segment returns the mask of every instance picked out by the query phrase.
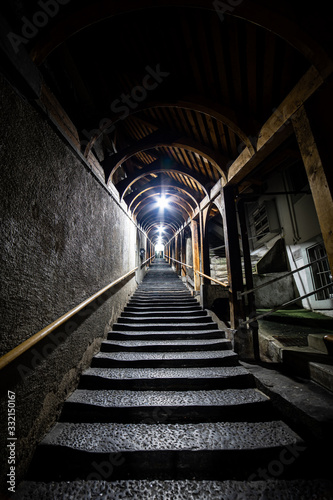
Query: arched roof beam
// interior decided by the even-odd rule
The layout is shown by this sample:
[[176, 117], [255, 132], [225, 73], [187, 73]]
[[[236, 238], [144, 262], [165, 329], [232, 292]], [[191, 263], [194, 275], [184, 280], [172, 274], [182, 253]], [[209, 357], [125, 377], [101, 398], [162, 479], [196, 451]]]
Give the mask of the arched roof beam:
[[[168, 210], [172, 211], [174, 207], [173, 208], [173, 204], [179, 206], [181, 210], [184, 215], [184, 217], [190, 217], [191, 215], [188, 211], [178, 200], [172, 199], [173, 197], [170, 196], [169, 204], [170, 208], [165, 208], [164, 211], [168, 211]], [[147, 213], [150, 211], [156, 209], [154, 208], [157, 208], [150, 205], [155, 205], [150, 202], [147, 203], [143, 203], [137, 211], [136, 216], [137, 220], [139, 217], [139, 213], [146, 211], [145, 213]]]
[[204, 192], [206, 196], [208, 193], [205, 187], [207, 180], [204, 176], [202, 176], [195, 172], [187, 168], [178, 165], [167, 167], [160, 166], [160, 160], [139, 170], [117, 184], [116, 185], [122, 200], [125, 196], [129, 188], [136, 182], [143, 177], [148, 176], [152, 174], [157, 174], [167, 172], [175, 172], [183, 175], [190, 178], [195, 182], [199, 184], [201, 188]]
[[180, 187], [177, 183], [173, 182], [167, 185], [161, 184], [161, 180], [157, 179], [158, 182], [153, 182], [148, 184], [147, 188], [143, 188], [138, 192], [134, 192], [127, 196], [124, 200], [128, 205], [130, 210], [135, 210], [135, 207], [138, 202], [138, 198], [148, 191], [152, 189], [161, 189], [157, 194], [165, 194], [172, 195], [172, 193], [168, 192], [168, 188], [173, 188], [180, 192], [186, 196], [192, 201], [194, 206], [192, 209], [199, 208], [199, 204], [197, 200], [189, 190], [190, 189], [184, 189]]
[[150, 232], [151, 231], [156, 227], [159, 225], [167, 226], [168, 232], [169, 232], [173, 235], [175, 231], [176, 233], [177, 228], [172, 225], [171, 223], [164, 221], [157, 222], [156, 221], [152, 222], [150, 226], [147, 227], [146, 232], [148, 236]]
[[126, 161], [133, 156], [143, 151], [165, 146], [178, 148], [192, 151], [207, 159], [216, 169], [224, 180], [226, 181], [226, 174], [222, 167], [223, 165], [225, 168], [229, 161], [229, 158], [227, 158], [217, 152], [202, 144], [198, 143], [190, 138], [185, 137], [178, 133], [174, 132], [166, 133], [158, 130], [138, 141], [132, 145], [117, 153], [110, 156], [103, 161], [101, 163], [104, 170], [106, 183], [108, 183], [110, 179], [112, 181], [113, 176], [117, 169]]
[[[111, 2], [107, 0], [94, 1], [78, 9], [69, 5], [64, 13], [60, 13], [52, 26], [42, 32], [32, 47], [30, 54], [33, 61], [39, 66], [54, 49], [63, 43], [72, 36], [85, 28], [108, 18], [123, 14], [127, 14], [141, 10], [154, 8], [169, 7], [176, 8], [180, 6], [190, 8], [199, 8], [219, 13], [215, 3], [204, 0], [182, 0], [181, 4], [176, 0], [155, 0], [152, 8], [151, 0], [142, 0], [138, 3], [131, 0], [122, 0], [122, 2]], [[278, 10], [270, 5], [265, 5], [254, 0], [246, 0], [225, 10], [223, 14], [238, 17], [258, 25], [274, 33], [285, 40], [310, 61], [325, 78], [333, 71], [333, 61], [329, 54], [322, 45], [311, 36], [309, 28], [300, 26], [298, 22], [299, 16], [296, 10], [297, 6], [293, 9], [292, 3], [280, 1]], [[293, 13], [296, 20], [291, 17]]]
[[[191, 206], [189, 202], [182, 197], [174, 193], [170, 194], [166, 193], [162, 193], [173, 198], [176, 198], [177, 200], [181, 200], [183, 204], [187, 206], [187, 207], [186, 211], [190, 214], [194, 211], [192, 206]], [[159, 194], [154, 193], [147, 196], [142, 200], [139, 201], [132, 212], [133, 216], [135, 216], [140, 205], [147, 202], [151, 203], [151, 200], [149, 201], [150, 198], [156, 198], [156, 196], [163, 194], [161, 193], [157, 193]]]
[[101, 118], [98, 131], [91, 138], [86, 147], [85, 156], [87, 157], [94, 144], [103, 133], [107, 134], [113, 130], [118, 121], [124, 121], [130, 118], [134, 118], [143, 122], [148, 121], [144, 118], [137, 116], [140, 112], [152, 109], [159, 108], [175, 108], [189, 110], [207, 115], [221, 122], [233, 131], [240, 139], [253, 155], [255, 151], [255, 147], [251, 138], [257, 133], [260, 128], [260, 124], [252, 118], [244, 114], [244, 111], [240, 112], [226, 105], [222, 105], [208, 99], [203, 96], [194, 94], [178, 99], [162, 99], [158, 101], [148, 99], [141, 103], [139, 103], [135, 109], [128, 109], [126, 117], [111, 113], [107, 120]]
[[[184, 217], [176, 210], [175, 210], [171, 218], [163, 219], [157, 221], [162, 224], [165, 220], [170, 223], [172, 222], [174, 225], [175, 233], [184, 222]], [[152, 222], [153, 223], [156, 222], [156, 214], [154, 213], [150, 213], [150, 215], [146, 215], [144, 219], [141, 222], [141, 227], [142, 227], [145, 232], [146, 228], [150, 226]]]

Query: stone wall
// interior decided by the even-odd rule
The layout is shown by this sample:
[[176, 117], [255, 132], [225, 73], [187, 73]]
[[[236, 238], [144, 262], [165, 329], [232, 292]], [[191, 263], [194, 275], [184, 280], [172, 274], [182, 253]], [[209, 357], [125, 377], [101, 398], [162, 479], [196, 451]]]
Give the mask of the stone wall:
[[[297, 293], [295, 289], [294, 281], [292, 276], [288, 276], [282, 279], [255, 291], [255, 295], [256, 307], [259, 309], [273, 308], [287, 302], [291, 301], [297, 297]], [[257, 287], [271, 280], [285, 275], [287, 273], [272, 273], [270, 274], [253, 274], [254, 287]]]
[[[138, 264], [137, 229], [122, 206], [96, 178], [79, 156], [74, 154], [41, 114], [0, 79], [0, 122], [1, 126], [0, 149], [1, 180], [0, 185], [1, 221], [1, 334], [0, 355], [4, 354], [112, 281], [122, 276]], [[36, 444], [58, 416], [64, 400], [76, 387], [81, 371], [89, 365], [92, 356], [98, 351], [100, 343], [136, 288], [135, 274], [103, 296], [0, 373], [1, 383], [1, 415], [7, 414], [7, 389], [16, 393], [16, 472], [18, 481], [26, 469]], [[2, 450], [6, 450], [7, 427], [6, 418], [2, 418], [0, 432]], [[0, 470], [5, 471], [8, 464], [6, 453], [1, 453]], [[139, 236], [140, 246], [145, 247], [145, 237]], [[136, 276], [142, 280], [142, 272]]]

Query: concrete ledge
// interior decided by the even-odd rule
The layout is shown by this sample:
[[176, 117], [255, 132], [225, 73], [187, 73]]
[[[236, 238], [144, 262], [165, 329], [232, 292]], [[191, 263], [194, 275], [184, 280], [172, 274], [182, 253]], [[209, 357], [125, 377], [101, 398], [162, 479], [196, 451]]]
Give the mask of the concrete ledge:
[[315, 440], [323, 440], [323, 442], [332, 443], [333, 439], [333, 394], [311, 381], [288, 375], [280, 370], [280, 365], [274, 367], [274, 365], [264, 366], [240, 362], [254, 377], [257, 388], [270, 397], [273, 405], [283, 416], [283, 418], [296, 427], [298, 432], [311, 436]]

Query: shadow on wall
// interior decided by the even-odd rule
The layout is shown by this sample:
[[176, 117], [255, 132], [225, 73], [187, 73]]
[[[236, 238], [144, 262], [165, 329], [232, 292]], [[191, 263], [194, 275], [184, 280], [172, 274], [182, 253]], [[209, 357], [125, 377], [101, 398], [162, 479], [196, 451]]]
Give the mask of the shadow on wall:
[[227, 298], [216, 298], [211, 306], [211, 310], [218, 316], [218, 318], [224, 322], [226, 326], [230, 327], [230, 310], [229, 299]]

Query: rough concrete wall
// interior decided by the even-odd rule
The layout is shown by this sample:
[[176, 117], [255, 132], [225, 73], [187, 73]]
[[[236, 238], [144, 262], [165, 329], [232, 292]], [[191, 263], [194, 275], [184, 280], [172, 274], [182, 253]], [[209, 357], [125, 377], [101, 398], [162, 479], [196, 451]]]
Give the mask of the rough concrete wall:
[[[31, 105], [20, 98], [4, 81], [0, 79], [0, 150], [1, 180], [0, 185], [1, 221], [1, 296], [0, 309], [2, 321], [0, 355], [4, 354], [112, 281], [136, 267], [136, 227], [110, 194], [96, 180], [89, 170]], [[21, 358], [8, 369], [1, 371], [1, 415], [7, 415], [7, 388], [16, 393], [16, 471], [18, 479], [25, 469], [35, 445], [58, 415], [64, 398], [76, 387], [80, 371], [89, 364], [107, 330], [119, 315], [137, 284], [134, 276], [105, 295]], [[7, 434], [6, 418], [1, 418], [0, 429], [1, 449], [6, 450], [4, 445]], [[6, 469], [7, 453], [1, 453], [0, 471]]]
[[[263, 308], [272, 308], [292, 300], [297, 297], [294, 282], [292, 276], [288, 276], [280, 280], [255, 291], [255, 296], [256, 306], [258, 309]], [[285, 273], [274, 273], [272, 274], [253, 274], [254, 288], [277, 277], [285, 275]]]

